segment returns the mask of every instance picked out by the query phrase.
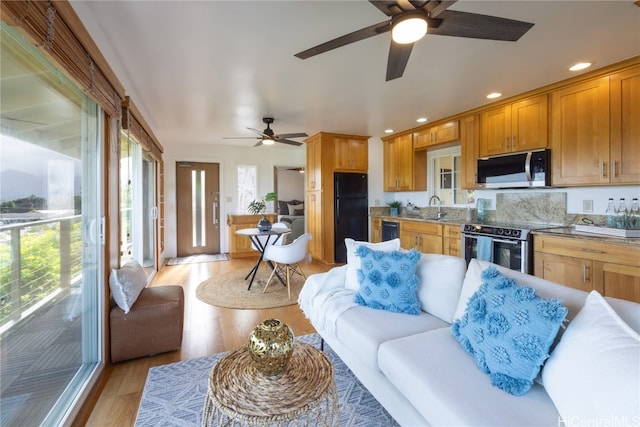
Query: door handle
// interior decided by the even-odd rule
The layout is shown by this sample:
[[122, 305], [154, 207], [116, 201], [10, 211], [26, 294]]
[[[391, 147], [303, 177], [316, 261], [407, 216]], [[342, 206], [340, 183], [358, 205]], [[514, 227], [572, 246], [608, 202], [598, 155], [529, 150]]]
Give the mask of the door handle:
[[216, 225], [219, 223], [217, 212], [218, 208], [218, 204], [217, 202], [213, 202], [213, 206], [212, 210], [213, 216], [213, 224]]

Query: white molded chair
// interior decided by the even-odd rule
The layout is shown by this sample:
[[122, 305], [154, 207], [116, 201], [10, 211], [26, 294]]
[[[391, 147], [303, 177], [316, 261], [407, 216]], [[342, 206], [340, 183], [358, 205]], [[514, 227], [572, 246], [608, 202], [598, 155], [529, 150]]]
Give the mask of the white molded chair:
[[278, 246], [270, 245], [265, 249], [264, 259], [275, 263], [274, 268], [265, 286], [263, 292], [265, 292], [275, 273], [280, 274], [284, 273], [286, 276], [286, 281], [289, 299], [291, 299], [290, 286], [290, 277], [295, 273], [300, 274], [306, 281], [306, 277], [298, 263], [305, 259], [307, 252], [307, 246], [312, 237], [310, 233], [304, 233], [291, 243], [286, 245]]

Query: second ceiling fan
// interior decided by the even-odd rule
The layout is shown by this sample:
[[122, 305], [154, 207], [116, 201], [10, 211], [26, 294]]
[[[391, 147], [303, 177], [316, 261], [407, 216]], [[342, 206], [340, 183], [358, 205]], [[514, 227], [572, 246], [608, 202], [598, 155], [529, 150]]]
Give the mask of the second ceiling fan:
[[[530, 29], [534, 24], [505, 18], [458, 11], [446, 10], [457, 1], [426, 0], [418, 1], [401, 0], [393, 1], [368, 1], [392, 19], [356, 31], [295, 54], [299, 59], [305, 59], [377, 35], [391, 31], [392, 35], [387, 65], [386, 82], [403, 76], [414, 43], [426, 34], [506, 41], [516, 41]], [[417, 28], [418, 34], [414, 37], [402, 40], [400, 34], [404, 28], [412, 27]]]
[[274, 117], [266, 116], [261, 120], [268, 126], [262, 131], [247, 126], [247, 129], [259, 135], [258, 137], [227, 137], [222, 139], [245, 139], [249, 138], [254, 139], [260, 139], [254, 146], [266, 145], [270, 145], [275, 142], [298, 146], [303, 144], [300, 142], [291, 140], [290, 138], [296, 138], [307, 137], [308, 133], [300, 133], [278, 134], [276, 135], [270, 126], [274, 121]]

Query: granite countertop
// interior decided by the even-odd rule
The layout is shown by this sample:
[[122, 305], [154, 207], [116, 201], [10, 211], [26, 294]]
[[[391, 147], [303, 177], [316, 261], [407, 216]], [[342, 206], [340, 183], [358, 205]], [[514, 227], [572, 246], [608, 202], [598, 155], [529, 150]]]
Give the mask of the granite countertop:
[[542, 235], [564, 237], [571, 238], [609, 243], [623, 244], [640, 247], [640, 238], [626, 238], [606, 235], [589, 233], [577, 231], [571, 226], [567, 226], [565, 227], [550, 228], [533, 230], [531, 234], [538, 235]]
[[396, 216], [386, 215], [378, 215], [372, 214], [371, 217], [381, 218], [382, 220], [389, 221], [394, 221], [407, 220], [440, 224], [445, 225], [461, 225], [467, 223], [464, 219], [454, 218], [450, 218], [446, 217], [440, 220], [433, 218], [425, 217], [417, 215], [400, 215]]

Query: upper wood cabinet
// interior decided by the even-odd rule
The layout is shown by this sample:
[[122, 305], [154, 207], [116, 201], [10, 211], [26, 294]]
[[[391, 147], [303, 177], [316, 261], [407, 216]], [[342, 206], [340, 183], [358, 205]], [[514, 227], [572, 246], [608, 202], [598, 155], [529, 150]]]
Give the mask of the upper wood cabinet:
[[552, 185], [579, 185], [609, 183], [610, 176], [609, 77], [606, 76], [559, 89], [551, 94], [551, 110], [552, 122], [551, 129]]
[[475, 114], [462, 118], [461, 122], [460, 136], [461, 144], [462, 172], [462, 180], [461, 185], [463, 189], [477, 189], [477, 159], [479, 156], [480, 120], [479, 115]]
[[384, 186], [384, 191], [413, 191], [413, 140], [411, 134], [405, 134], [385, 139], [383, 139], [383, 164], [384, 172], [383, 176]]
[[460, 125], [458, 120], [454, 120], [449, 122], [414, 132], [413, 137], [413, 143], [414, 149], [424, 148], [435, 145], [458, 141], [460, 137], [460, 130], [459, 132]]
[[614, 183], [637, 184], [640, 180], [640, 65], [628, 70], [617, 73], [610, 76], [610, 115], [611, 119], [610, 140], [610, 181]]
[[306, 185], [307, 191], [321, 190], [322, 186], [322, 139], [317, 135], [314, 136], [306, 140], [306, 168], [305, 172], [306, 176]]
[[368, 173], [368, 138], [366, 137], [359, 138], [351, 137], [334, 137], [335, 151], [335, 170], [340, 171]]
[[548, 96], [545, 94], [528, 98], [509, 104], [503, 105], [483, 111], [481, 117], [482, 129], [480, 147], [480, 156], [488, 156], [534, 149], [544, 148], [548, 147]]

